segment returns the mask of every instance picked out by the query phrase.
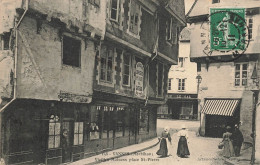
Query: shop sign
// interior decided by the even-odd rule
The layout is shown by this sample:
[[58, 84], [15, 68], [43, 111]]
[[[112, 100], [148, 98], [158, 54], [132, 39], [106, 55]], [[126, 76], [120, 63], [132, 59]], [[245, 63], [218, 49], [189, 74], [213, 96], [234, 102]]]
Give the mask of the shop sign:
[[59, 95], [58, 93], [58, 98], [63, 101], [66, 102], [73, 102], [84, 103], [88, 103], [90, 101], [90, 97], [86, 95], [82, 95], [71, 93], [66, 92], [62, 91], [60, 91]]
[[135, 81], [135, 95], [138, 97], [144, 97], [143, 86], [144, 70], [143, 64], [141, 62], [137, 62], [136, 66]]
[[179, 99], [184, 98], [197, 98], [197, 95], [195, 94], [171, 94], [173, 95], [169, 95], [169, 97], [176, 98], [181, 98]]
[[125, 110], [124, 107], [108, 106], [97, 106], [97, 110], [99, 110], [103, 109], [105, 111], [120, 111]]

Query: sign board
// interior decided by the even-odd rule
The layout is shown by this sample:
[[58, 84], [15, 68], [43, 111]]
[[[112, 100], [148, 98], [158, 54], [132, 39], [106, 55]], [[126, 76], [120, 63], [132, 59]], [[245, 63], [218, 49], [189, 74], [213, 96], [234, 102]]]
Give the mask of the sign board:
[[141, 62], [137, 62], [136, 66], [135, 81], [135, 95], [138, 97], [144, 97], [143, 81], [144, 75], [144, 68], [142, 63]]

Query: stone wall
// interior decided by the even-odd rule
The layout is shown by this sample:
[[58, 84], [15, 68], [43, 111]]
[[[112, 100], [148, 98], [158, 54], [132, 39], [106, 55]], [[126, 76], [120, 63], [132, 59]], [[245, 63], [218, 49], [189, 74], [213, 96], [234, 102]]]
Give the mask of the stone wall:
[[[253, 99], [253, 92], [248, 88], [253, 85], [250, 79], [254, 65], [254, 62], [250, 62], [249, 66], [248, 79], [248, 87], [235, 87], [234, 85], [235, 67], [234, 62], [227, 62], [225, 63], [216, 63], [210, 64], [207, 71], [206, 64], [202, 64], [201, 74], [202, 78], [202, 81], [200, 85], [199, 91], [200, 107], [202, 108], [205, 102], [204, 98], [233, 98], [242, 99], [240, 106], [240, 121], [242, 121], [242, 125], [240, 128], [243, 133], [246, 142], [252, 142], [252, 138], [249, 136], [252, 132], [252, 121]], [[202, 126], [205, 127], [205, 119], [203, 114], [202, 117]], [[201, 130], [204, 131], [206, 130]]]

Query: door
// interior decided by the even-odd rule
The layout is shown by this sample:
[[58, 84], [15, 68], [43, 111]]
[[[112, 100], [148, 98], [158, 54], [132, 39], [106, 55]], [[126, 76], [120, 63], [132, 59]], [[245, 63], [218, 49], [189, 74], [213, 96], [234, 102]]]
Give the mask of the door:
[[63, 163], [67, 162], [71, 162], [72, 157], [72, 153], [73, 137], [73, 122], [71, 121], [63, 121], [62, 126], [61, 144], [62, 150], [62, 161]]

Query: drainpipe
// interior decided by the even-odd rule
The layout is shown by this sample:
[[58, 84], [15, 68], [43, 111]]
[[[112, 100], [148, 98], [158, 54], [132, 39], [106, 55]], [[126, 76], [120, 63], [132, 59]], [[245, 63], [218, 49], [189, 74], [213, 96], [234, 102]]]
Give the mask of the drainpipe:
[[13, 88], [14, 94], [12, 100], [5, 105], [5, 106], [0, 109], [0, 154], [1, 162], [4, 161], [3, 158], [3, 146], [4, 142], [2, 126], [3, 118], [3, 113], [6, 108], [15, 100], [16, 100], [17, 92], [17, 66], [18, 44], [18, 28], [20, 24], [28, 10], [29, 4], [29, 0], [26, 0], [25, 5], [25, 10], [23, 14], [17, 24], [15, 24], [15, 29], [14, 27], [15, 33], [15, 50], [14, 67], [14, 84]]

